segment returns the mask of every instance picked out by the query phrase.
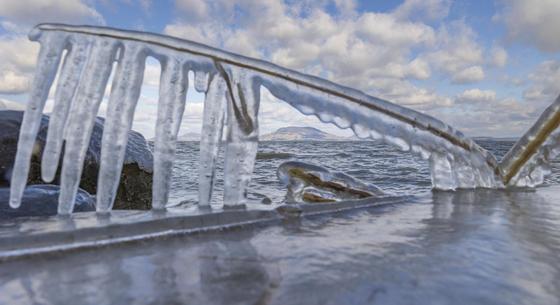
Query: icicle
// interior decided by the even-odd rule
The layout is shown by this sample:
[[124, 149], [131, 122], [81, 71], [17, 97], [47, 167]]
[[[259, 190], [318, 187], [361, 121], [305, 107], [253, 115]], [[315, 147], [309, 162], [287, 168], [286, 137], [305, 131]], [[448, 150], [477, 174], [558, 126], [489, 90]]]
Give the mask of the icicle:
[[260, 99], [260, 85], [252, 75], [246, 75], [247, 71], [239, 68], [218, 64], [218, 68], [221, 72], [226, 82], [228, 88], [227, 99], [228, 99], [227, 132], [224, 181], [224, 206], [229, 207], [243, 204], [246, 200], [246, 192], [253, 171], [258, 145], [258, 121], [257, 117]]
[[226, 85], [223, 79], [220, 75], [214, 75], [207, 92], [204, 106], [202, 132], [200, 142], [199, 184], [199, 205], [205, 207], [209, 205], [211, 198], [214, 181], [216, 164], [219, 150], [219, 146], [222, 136], [223, 125], [225, 110], [225, 100]]
[[76, 194], [80, 181], [85, 156], [98, 109], [104, 95], [106, 85], [112, 69], [112, 65], [114, 61], [117, 43], [113, 40], [98, 38], [94, 42], [76, 92], [75, 107], [75, 112], [71, 113], [67, 126], [67, 135], [65, 151], [65, 156], [62, 169], [58, 211], [59, 214], [68, 214], [72, 212]]
[[21, 125], [16, 157], [14, 163], [13, 172], [11, 181], [10, 204], [11, 208], [18, 208], [21, 203], [21, 199], [27, 181], [30, 161], [38, 130], [41, 122], [42, 112], [51, 86], [56, 74], [65, 45], [66, 35], [61, 33], [42, 33], [43, 36], [39, 38], [41, 43], [41, 49], [37, 61], [37, 65], [33, 82], [29, 95], [30, 97]]
[[72, 101], [77, 87], [90, 45], [89, 40], [72, 37], [71, 39], [72, 45], [65, 58], [59, 77], [54, 99], [54, 107], [49, 120], [48, 132], [41, 163], [42, 169], [42, 179], [47, 182], [51, 182], [55, 177], [59, 162], [63, 139], [63, 133]]
[[436, 153], [432, 153], [430, 157], [430, 167], [432, 174], [432, 184], [436, 189], [443, 190], [455, 190], [457, 187], [456, 178], [454, 174], [453, 167], [452, 163], [449, 156]]
[[196, 91], [200, 92], [202, 93], [207, 91], [208, 89], [208, 83], [209, 73], [208, 73], [204, 71], [196, 70], [194, 76], [194, 84]]
[[175, 58], [169, 58], [164, 62], [161, 76], [157, 119], [154, 158], [154, 167], [152, 199], [152, 203], [153, 209], [164, 209], [168, 200], [173, 161], [175, 156], [176, 140], [185, 107], [186, 97], [188, 86], [188, 75], [183, 62]]
[[111, 210], [115, 199], [119, 183], [125, 155], [129, 132], [132, 125], [135, 109], [140, 93], [143, 80], [146, 56], [143, 47], [137, 44], [127, 43], [122, 50], [118, 66], [114, 76], [102, 138], [101, 159], [97, 187], [97, 201], [96, 208], [98, 212], [106, 212]]

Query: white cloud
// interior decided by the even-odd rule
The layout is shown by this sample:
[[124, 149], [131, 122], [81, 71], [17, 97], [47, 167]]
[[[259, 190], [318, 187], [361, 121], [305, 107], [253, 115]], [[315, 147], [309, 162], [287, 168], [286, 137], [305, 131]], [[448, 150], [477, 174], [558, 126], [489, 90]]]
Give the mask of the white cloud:
[[[192, 19], [186, 18], [178, 20], [166, 26], [164, 33], [208, 44], [250, 56], [267, 59], [286, 67], [328, 78], [331, 80], [397, 101], [405, 101], [421, 108], [425, 106], [422, 102], [430, 103], [434, 100], [444, 100], [433, 92], [421, 89], [406, 83], [413, 79], [425, 80], [431, 76], [430, 61], [412, 56], [413, 49], [430, 47], [435, 43], [436, 37], [434, 28], [421, 22], [413, 22], [398, 18], [390, 13], [356, 13], [354, 1], [336, 1], [335, 5], [345, 11], [338, 14], [330, 14], [324, 5], [327, 1], [312, 1], [290, 5], [278, 0], [262, 1], [251, 0], [202, 2], [191, 0], [177, 0], [177, 6], [183, 10], [190, 10], [201, 14], [194, 23]], [[397, 92], [413, 95], [398, 97]], [[393, 86], [397, 83], [397, 88], [378, 86]]]
[[202, 20], [207, 18], [209, 12], [207, 11], [209, 10], [207, 1], [201, 0], [177, 0], [175, 3], [178, 9], [180, 9], [182, 14], [186, 14], [185, 17], [188, 18], [193, 18], [196, 20]]
[[423, 80], [428, 79], [431, 75], [431, 71], [429, 65], [425, 60], [418, 58], [416, 58], [408, 64], [408, 75], [413, 78], [416, 79]]
[[441, 72], [451, 78], [453, 83], [467, 83], [479, 81], [484, 78], [484, 71], [481, 65], [484, 63], [484, 50], [477, 41], [477, 35], [469, 26], [462, 21], [455, 21], [441, 27], [437, 33], [436, 41], [437, 45], [432, 49], [426, 51], [421, 57], [431, 64]]
[[16, 94], [28, 91], [29, 85], [29, 77], [21, 74], [17, 74], [13, 71], [2, 71], [0, 74], [0, 93], [11, 94]]
[[20, 26], [32, 26], [38, 23], [47, 22], [81, 23], [85, 22], [99, 24], [105, 24], [103, 17], [91, 6], [84, 1], [76, 0], [28, 0], [24, 1], [0, 0], [0, 17], [1, 17]]
[[44, 22], [85, 23], [104, 24], [103, 17], [87, 1], [75, 0], [30, 0], [22, 1], [0, 0], [0, 24], [7, 33], [0, 37], [0, 81], [0, 93], [14, 94], [26, 92], [30, 85], [38, 50], [38, 44], [29, 41], [25, 35], [31, 26]]
[[367, 41], [374, 43], [384, 43], [396, 47], [404, 47], [417, 46], [426, 43], [433, 43], [434, 39], [434, 32], [432, 28], [422, 23], [414, 23], [407, 21], [399, 21], [392, 15], [380, 13], [364, 13], [358, 21], [356, 27], [357, 33]]
[[485, 76], [483, 68], [480, 66], [472, 66], [459, 71], [454, 74], [452, 79], [453, 83], [459, 84], [472, 83], [477, 82], [483, 80]]
[[350, 16], [355, 14], [355, 11], [357, 6], [356, 1], [352, 0], [334, 0], [336, 6], [341, 15], [346, 16]]
[[525, 103], [513, 98], [500, 98], [495, 91], [489, 90], [482, 90], [478, 88], [474, 88], [463, 91], [455, 97], [455, 103], [453, 108], [439, 108], [432, 114], [471, 136], [518, 136], [524, 133], [534, 120], [535, 114], [535, 108]]
[[458, 95], [456, 99], [457, 103], [462, 104], [470, 104], [470, 105], [482, 103], [491, 103], [496, 101], [496, 92], [491, 90], [469, 89]]
[[554, 101], [560, 93], [560, 62], [555, 60], [548, 60], [539, 64], [534, 71], [529, 76], [530, 85], [523, 93], [523, 97], [528, 101], [534, 104], [539, 105], [541, 109]]
[[490, 57], [489, 64], [496, 67], [504, 67], [506, 64], [508, 59], [508, 55], [507, 51], [503, 48], [498, 46], [494, 46], [491, 50], [490, 53]]
[[510, 40], [518, 41], [533, 45], [540, 50], [550, 52], [556, 52], [560, 51], [560, 37], [557, 31], [560, 27], [560, 1], [556, 0], [541, 0], [537, 1], [531, 0], [509, 0], [507, 1], [502, 1], [502, 5], [501, 12], [494, 16], [494, 20], [503, 22], [506, 26], [507, 30], [507, 34]]
[[21, 36], [12, 37], [10, 36], [0, 36], [0, 57], [3, 61], [0, 61], [0, 93], [14, 94], [15, 93], [22, 93], [28, 90], [34, 68], [38, 50], [38, 45]]
[[393, 13], [396, 17], [400, 19], [411, 20], [423, 20], [432, 21], [442, 19], [448, 15], [451, 4], [451, 0], [406, 0], [398, 7], [397, 7]]

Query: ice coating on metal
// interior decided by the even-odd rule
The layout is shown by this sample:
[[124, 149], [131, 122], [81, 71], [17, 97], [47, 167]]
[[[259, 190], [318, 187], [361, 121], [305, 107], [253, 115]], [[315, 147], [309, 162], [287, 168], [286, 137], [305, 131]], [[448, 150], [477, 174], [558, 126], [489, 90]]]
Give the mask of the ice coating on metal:
[[119, 179], [124, 145], [133, 116], [145, 63], [145, 56], [152, 56], [160, 61], [162, 70], [155, 145], [153, 203], [154, 209], [164, 209], [167, 201], [176, 139], [184, 110], [189, 70], [194, 72], [195, 90], [206, 93], [201, 144], [200, 205], [207, 205], [210, 200], [218, 148], [224, 122], [224, 112], [227, 111], [227, 135], [226, 140], [224, 205], [237, 205], [243, 203], [254, 165], [258, 141], [258, 114], [261, 86], [305, 115], [314, 115], [323, 122], [350, 129], [360, 138], [371, 138], [395, 145], [403, 151], [411, 151], [430, 161], [433, 188], [449, 190], [480, 187], [497, 188], [505, 184], [534, 185], [541, 181], [550, 157], [558, 153], [558, 105], [548, 108], [537, 124], [500, 165], [491, 154], [450, 126], [425, 114], [370, 96], [360, 91], [274, 65], [268, 62], [231, 53], [193, 42], [155, 34], [97, 27], [44, 24], [36, 27], [30, 35], [30, 39], [40, 41], [41, 47], [37, 69], [22, 127], [12, 179], [10, 206], [19, 206], [29, 167], [29, 161], [43, 107], [63, 53], [67, 52], [60, 77], [61, 81], [55, 95], [56, 105], [42, 170], [45, 180], [51, 180], [56, 171], [62, 140], [66, 140], [59, 214], [71, 213], [82, 168], [83, 158], [93, 123], [117, 54], [119, 58], [109, 105], [111, 109], [102, 143], [102, 168], [98, 183], [104, 194], [98, 194], [98, 211], [103, 212], [111, 209]]
[[198, 190], [199, 194], [199, 206], [207, 206], [210, 204], [214, 183], [216, 166], [218, 158], [219, 148], [222, 137], [224, 122], [226, 99], [225, 95], [227, 90], [226, 84], [222, 76], [216, 73], [211, 78], [204, 105], [203, 120], [200, 143], [199, 182]]
[[508, 185], [526, 187], [533, 187], [543, 183], [545, 175], [550, 172], [549, 166], [550, 162], [560, 154], [560, 131], [558, 127], [560, 124], [560, 97], [558, 97], [542, 114], [532, 127], [517, 142], [504, 157], [500, 165], [504, 178], [504, 182]]

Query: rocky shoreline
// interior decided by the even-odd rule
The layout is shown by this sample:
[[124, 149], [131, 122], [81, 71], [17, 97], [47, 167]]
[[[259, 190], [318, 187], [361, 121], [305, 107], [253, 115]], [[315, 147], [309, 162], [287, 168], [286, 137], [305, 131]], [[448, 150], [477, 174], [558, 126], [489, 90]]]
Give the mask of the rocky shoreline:
[[[52, 183], [47, 185], [41, 178], [41, 164], [42, 152], [46, 141], [49, 118], [47, 115], [43, 115], [31, 161], [28, 182], [28, 186], [23, 199], [24, 203], [17, 212], [8, 212], [9, 187], [12, 169], [17, 149], [17, 142], [23, 115], [22, 111], [0, 109], [0, 217], [29, 216], [53, 215], [53, 211], [56, 211], [58, 187], [62, 162], [60, 162], [55, 179]], [[129, 135], [124, 163], [114, 209], [123, 209], [146, 210], [151, 209], [151, 200], [153, 165], [153, 156], [145, 138], [139, 132], [131, 131]], [[104, 120], [97, 117], [86, 155], [84, 167], [80, 184], [80, 192], [77, 198], [75, 212], [84, 211], [90, 211], [96, 209], [93, 205], [97, 182]]]

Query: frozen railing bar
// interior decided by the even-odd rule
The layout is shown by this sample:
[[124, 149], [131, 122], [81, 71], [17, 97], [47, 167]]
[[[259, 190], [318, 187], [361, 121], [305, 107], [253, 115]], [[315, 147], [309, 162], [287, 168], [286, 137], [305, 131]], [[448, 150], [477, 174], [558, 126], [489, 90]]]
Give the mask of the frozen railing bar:
[[504, 180], [504, 184], [526, 186], [534, 186], [542, 183], [543, 176], [548, 169], [547, 164], [560, 153], [560, 134], [558, 128], [560, 125], [560, 95], [541, 115], [535, 123], [517, 142], [504, 157], [500, 164], [500, 169]]
[[154, 152], [154, 167], [152, 199], [152, 205], [153, 209], [164, 209], [168, 200], [170, 183], [171, 179], [173, 162], [175, 155], [177, 136], [185, 107], [188, 84], [188, 76], [185, 64], [182, 60], [170, 57], [163, 64], [160, 85], [158, 112], [156, 126]]
[[124, 161], [129, 132], [131, 129], [135, 110], [140, 94], [144, 73], [146, 54], [144, 47], [137, 43], [127, 43], [122, 46], [117, 68], [114, 74], [102, 138], [101, 159], [97, 185], [96, 208], [97, 212], [107, 212], [111, 210], [115, 199]]
[[[136, 41], [177, 51], [210, 58], [218, 62], [234, 66], [292, 82], [299, 85], [317, 90], [326, 94], [344, 99], [351, 103], [355, 103], [384, 114], [397, 120], [428, 132], [468, 151], [479, 148], [474, 145], [458, 131], [438, 120], [424, 114], [368, 95], [358, 90], [336, 84], [327, 80], [304, 74], [260, 60], [235, 54], [194, 42], [157, 34], [125, 30], [87, 26], [73, 26], [57, 24], [41, 24], [36, 27], [42, 31], [55, 31], [108, 37], [125, 41]], [[489, 164], [492, 168], [498, 164]], [[490, 159], [488, 163], [494, 163]]]
[[[302, 113], [316, 115], [321, 121], [331, 123], [343, 128], [352, 128], [357, 134], [365, 130], [367, 135], [397, 145], [406, 151], [411, 150], [430, 157], [428, 152], [437, 151], [446, 157], [451, 154], [469, 165], [477, 162], [490, 169], [496, 169], [495, 160], [481, 148], [455, 130], [439, 121], [415, 111], [366, 95], [361, 92], [265, 62], [230, 53], [199, 44], [159, 35], [99, 28], [56, 25], [41, 25], [34, 30], [33, 39], [61, 36], [70, 41], [58, 43], [68, 50], [68, 63], [61, 72], [64, 85], [59, 94], [60, 105], [54, 125], [65, 126], [61, 136], [66, 140], [65, 159], [63, 163], [59, 211], [62, 215], [71, 212], [83, 165], [83, 161], [92, 126], [111, 70], [117, 48], [121, 48], [121, 57], [111, 97], [109, 116], [103, 136], [101, 166], [98, 184], [98, 211], [103, 212], [111, 209], [119, 179], [124, 146], [132, 118], [145, 63], [140, 58], [135, 67], [131, 46], [143, 47], [147, 55], [157, 58], [162, 66], [155, 149], [153, 195], [153, 207], [160, 210], [167, 203], [177, 134], [185, 104], [187, 72], [192, 70], [195, 75], [195, 89], [200, 92], [207, 92], [211, 76], [217, 80], [215, 91], [208, 95], [206, 108], [203, 125], [211, 128], [204, 130], [201, 151], [210, 153], [201, 157], [199, 198], [202, 206], [210, 202], [217, 154], [224, 117], [223, 94], [227, 104], [228, 130], [225, 155], [224, 204], [228, 206], [243, 203], [246, 198], [246, 190], [253, 170], [258, 144], [258, 113], [261, 85], [265, 86], [272, 94], [289, 103]], [[52, 178], [56, 170], [56, 161], [60, 154], [60, 130], [53, 128], [53, 148], [46, 158], [51, 162], [44, 168], [45, 178]], [[453, 190], [459, 183], [434, 186]], [[24, 176], [14, 172], [14, 181], [23, 180]], [[80, 52], [88, 52], [85, 64]], [[81, 76], [66, 76], [73, 70]], [[64, 119], [69, 108], [71, 113]], [[118, 116], [125, 119], [117, 122]], [[128, 72], [118, 72], [126, 68]], [[21, 134], [28, 135], [23, 129]]]
[[30, 156], [44, 104], [63, 52], [67, 50], [55, 96], [55, 105], [42, 166], [42, 176], [51, 181], [56, 173], [62, 142], [66, 141], [61, 177], [60, 214], [71, 214], [93, 125], [115, 60], [117, 64], [111, 91], [102, 142], [97, 201], [97, 212], [106, 212], [112, 209], [122, 169], [128, 135], [140, 93], [147, 56], [154, 56], [162, 66], [156, 127], [152, 204], [154, 209], [164, 209], [168, 200], [177, 136], [185, 108], [189, 71], [194, 72], [194, 89], [206, 94], [200, 150], [199, 185], [199, 206], [208, 206], [211, 200], [218, 153], [227, 112], [224, 172], [224, 204], [227, 208], [245, 203], [247, 190], [254, 167], [258, 145], [258, 116], [261, 86], [305, 115], [314, 115], [322, 122], [331, 123], [343, 129], [351, 128], [358, 137], [377, 139], [397, 146], [403, 151], [411, 151], [429, 160], [434, 188], [443, 189], [486, 187], [504, 187], [504, 182], [532, 184], [541, 181], [550, 157], [558, 154], [560, 114], [557, 106], [550, 107], [527, 135], [499, 166], [494, 156], [453, 128], [432, 117], [325, 80], [293, 71], [267, 62], [238, 55], [196, 43], [160, 35], [103, 28], [46, 24], [38, 26], [29, 37], [41, 43], [41, 51], [30, 102], [24, 118], [12, 181], [11, 207], [18, 207], [28, 173]]

